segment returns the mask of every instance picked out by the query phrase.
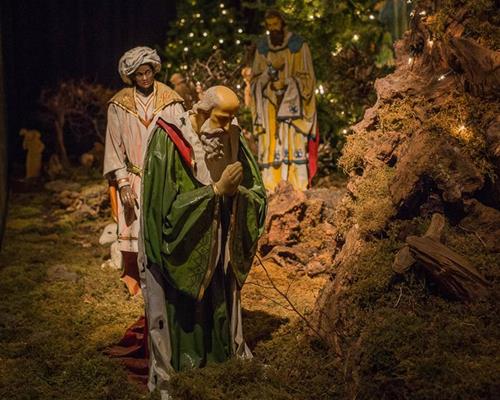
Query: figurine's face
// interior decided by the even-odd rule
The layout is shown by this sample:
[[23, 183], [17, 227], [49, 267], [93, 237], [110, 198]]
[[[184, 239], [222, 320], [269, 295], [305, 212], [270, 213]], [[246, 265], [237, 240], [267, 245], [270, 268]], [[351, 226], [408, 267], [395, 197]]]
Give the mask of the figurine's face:
[[138, 88], [142, 90], [147, 90], [151, 88], [154, 83], [154, 72], [152, 68], [149, 64], [142, 64], [132, 75], [133, 81]]
[[271, 32], [279, 32], [283, 30], [283, 24], [280, 18], [276, 17], [270, 17], [265, 20], [266, 29], [270, 31]]
[[266, 28], [269, 32], [271, 42], [274, 46], [278, 46], [282, 44], [284, 39], [284, 29], [283, 22], [280, 18], [276, 17], [268, 17], [265, 21]]
[[226, 109], [219, 107], [215, 107], [211, 112], [208, 125], [212, 129], [217, 133], [222, 132], [228, 133], [230, 129], [231, 123], [234, 117], [236, 111], [232, 109]]

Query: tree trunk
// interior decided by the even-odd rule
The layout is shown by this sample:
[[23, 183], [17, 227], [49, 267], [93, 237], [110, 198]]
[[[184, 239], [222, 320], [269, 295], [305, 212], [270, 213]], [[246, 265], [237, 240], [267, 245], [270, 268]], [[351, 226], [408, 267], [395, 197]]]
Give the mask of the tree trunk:
[[67, 153], [64, 142], [64, 116], [58, 116], [54, 124], [56, 132], [57, 145], [62, 165], [66, 168], [70, 165]]

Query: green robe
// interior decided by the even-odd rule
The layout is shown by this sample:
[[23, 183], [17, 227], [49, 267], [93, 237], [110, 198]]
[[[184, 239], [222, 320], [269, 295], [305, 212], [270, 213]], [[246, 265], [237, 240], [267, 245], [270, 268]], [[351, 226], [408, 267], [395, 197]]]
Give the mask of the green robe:
[[243, 166], [244, 177], [236, 195], [232, 198], [223, 197], [215, 194], [211, 185], [204, 185], [195, 179], [192, 169], [181, 156], [178, 150], [163, 128], [158, 127], [151, 138], [145, 157], [143, 184], [143, 228], [144, 250], [147, 260], [146, 266], [162, 288], [165, 298], [168, 335], [170, 342], [170, 366], [177, 371], [192, 367], [202, 367], [208, 362], [223, 362], [235, 352], [230, 330], [231, 323], [232, 291], [240, 289], [248, 275], [257, 246], [257, 241], [263, 230], [266, 207], [266, 194], [257, 164], [241, 136], [238, 157]]

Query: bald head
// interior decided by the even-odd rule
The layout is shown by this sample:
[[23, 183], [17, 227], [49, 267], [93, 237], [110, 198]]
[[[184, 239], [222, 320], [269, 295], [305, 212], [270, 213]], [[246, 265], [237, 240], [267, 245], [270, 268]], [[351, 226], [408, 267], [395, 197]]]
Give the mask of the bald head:
[[208, 113], [212, 111], [212, 109], [217, 108], [222, 109], [228, 112], [236, 113], [239, 107], [239, 100], [236, 94], [230, 88], [223, 86], [213, 86], [206, 90], [203, 94], [199, 102], [193, 106], [193, 111], [198, 112], [203, 112]]
[[239, 100], [235, 92], [224, 86], [213, 86], [205, 91], [200, 101], [193, 106], [193, 111], [199, 116], [203, 116], [203, 118], [198, 121], [202, 123], [206, 120], [210, 120], [210, 127], [213, 129], [221, 129], [225, 131], [228, 131], [232, 120], [239, 109]]

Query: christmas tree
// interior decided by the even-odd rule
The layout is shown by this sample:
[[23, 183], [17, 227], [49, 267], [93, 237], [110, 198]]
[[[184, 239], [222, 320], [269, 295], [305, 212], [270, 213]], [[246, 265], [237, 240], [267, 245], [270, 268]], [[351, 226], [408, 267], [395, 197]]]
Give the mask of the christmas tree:
[[[376, 100], [372, 84], [376, 78], [390, 72], [392, 65], [392, 39], [379, 19], [382, 10], [387, 19], [387, 5], [385, 1], [364, 0], [355, 2], [347, 0], [334, 2], [323, 0], [285, 0], [245, 2], [234, 1], [193, 0], [177, 2], [178, 18], [167, 34], [167, 43], [163, 50], [165, 63], [163, 72], [166, 80], [173, 72], [180, 72], [193, 83], [200, 82], [206, 87], [216, 84], [223, 84], [231, 87], [243, 98], [244, 82], [240, 72], [244, 66], [251, 66], [257, 37], [265, 34], [263, 14], [268, 7], [280, 8], [287, 20], [289, 29], [304, 37], [310, 46], [314, 62], [317, 81], [316, 89], [320, 134], [332, 151], [330, 159], [334, 163], [344, 142], [344, 136], [349, 133], [349, 127], [361, 118], [364, 110]], [[246, 129], [252, 129], [248, 112], [239, 118]]]

